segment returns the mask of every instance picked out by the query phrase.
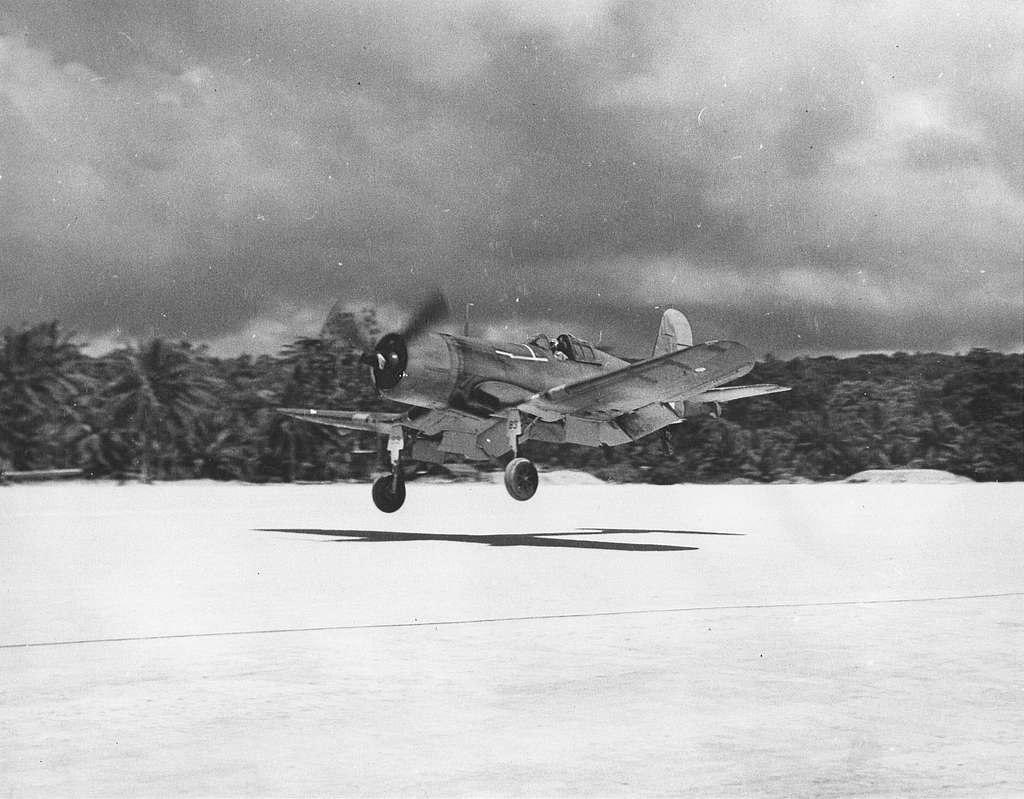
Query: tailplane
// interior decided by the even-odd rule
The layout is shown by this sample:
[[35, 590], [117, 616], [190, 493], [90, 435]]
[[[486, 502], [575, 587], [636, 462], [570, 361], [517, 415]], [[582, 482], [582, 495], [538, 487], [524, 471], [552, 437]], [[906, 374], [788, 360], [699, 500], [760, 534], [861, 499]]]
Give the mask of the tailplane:
[[693, 337], [691, 327], [687, 319], [680, 311], [670, 308], [665, 311], [662, 317], [658, 335], [653, 347], [652, 358], [687, 348], [693, 345]]

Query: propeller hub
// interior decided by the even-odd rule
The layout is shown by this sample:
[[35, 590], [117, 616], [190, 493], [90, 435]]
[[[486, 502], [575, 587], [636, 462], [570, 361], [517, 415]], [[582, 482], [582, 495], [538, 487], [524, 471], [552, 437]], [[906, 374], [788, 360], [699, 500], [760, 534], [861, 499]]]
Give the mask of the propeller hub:
[[408, 350], [405, 337], [397, 333], [391, 333], [382, 337], [375, 346], [373, 352], [364, 354], [363, 361], [371, 364], [374, 384], [378, 390], [387, 390], [395, 387], [404, 376], [408, 360]]
[[[386, 391], [393, 388], [405, 377], [408, 364], [408, 344], [425, 335], [431, 326], [447, 318], [449, 311], [448, 303], [440, 291], [434, 291], [417, 308], [401, 331], [385, 335], [372, 345], [365, 338], [361, 339], [364, 350], [359, 359], [360, 363], [370, 367], [374, 386], [380, 391]], [[344, 311], [344, 307], [339, 301], [331, 310], [321, 332], [321, 338], [360, 341], [361, 332], [348, 313]]]

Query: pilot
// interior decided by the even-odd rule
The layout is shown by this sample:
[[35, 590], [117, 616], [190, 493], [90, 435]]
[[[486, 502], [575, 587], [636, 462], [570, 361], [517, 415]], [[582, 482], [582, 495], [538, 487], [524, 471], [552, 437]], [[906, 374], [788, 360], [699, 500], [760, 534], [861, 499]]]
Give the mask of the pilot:
[[569, 344], [567, 337], [564, 334], [557, 337], [553, 346], [553, 353], [556, 358], [560, 360], [568, 360], [570, 351]]

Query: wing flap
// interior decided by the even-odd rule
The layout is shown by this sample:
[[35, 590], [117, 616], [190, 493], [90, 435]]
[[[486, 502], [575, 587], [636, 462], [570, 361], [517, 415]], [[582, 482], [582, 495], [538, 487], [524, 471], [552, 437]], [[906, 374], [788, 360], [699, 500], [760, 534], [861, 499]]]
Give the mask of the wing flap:
[[403, 423], [407, 418], [405, 414], [399, 413], [386, 413], [309, 409], [279, 408], [278, 412], [301, 421], [330, 427], [373, 432], [387, 436], [394, 425]]
[[751, 352], [741, 344], [729, 341], [714, 341], [673, 352], [570, 384], [556, 387], [535, 395], [518, 408], [536, 414], [567, 413], [582, 414], [592, 418], [612, 418], [652, 403], [673, 400], [686, 400], [746, 374], [753, 368], [754, 360]]

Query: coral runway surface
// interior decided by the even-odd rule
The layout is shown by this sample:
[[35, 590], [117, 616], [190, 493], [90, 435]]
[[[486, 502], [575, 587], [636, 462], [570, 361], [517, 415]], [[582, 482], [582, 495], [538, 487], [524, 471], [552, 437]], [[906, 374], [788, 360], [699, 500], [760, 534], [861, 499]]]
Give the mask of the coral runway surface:
[[391, 516], [374, 510], [367, 485], [250, 485], [189, 482], [150, 485], [40, 484], [0, 487], [0, 788], [5, 796], [357, 796], [1007, 796], [1024, 794], [1019, 748], [1024, 722], [1024, 488], [1021, 484], [722, 486], [583, 485], [545, 477], [531, 502], [514, 503], [498, 485], [410, 482], [406, 507]]

